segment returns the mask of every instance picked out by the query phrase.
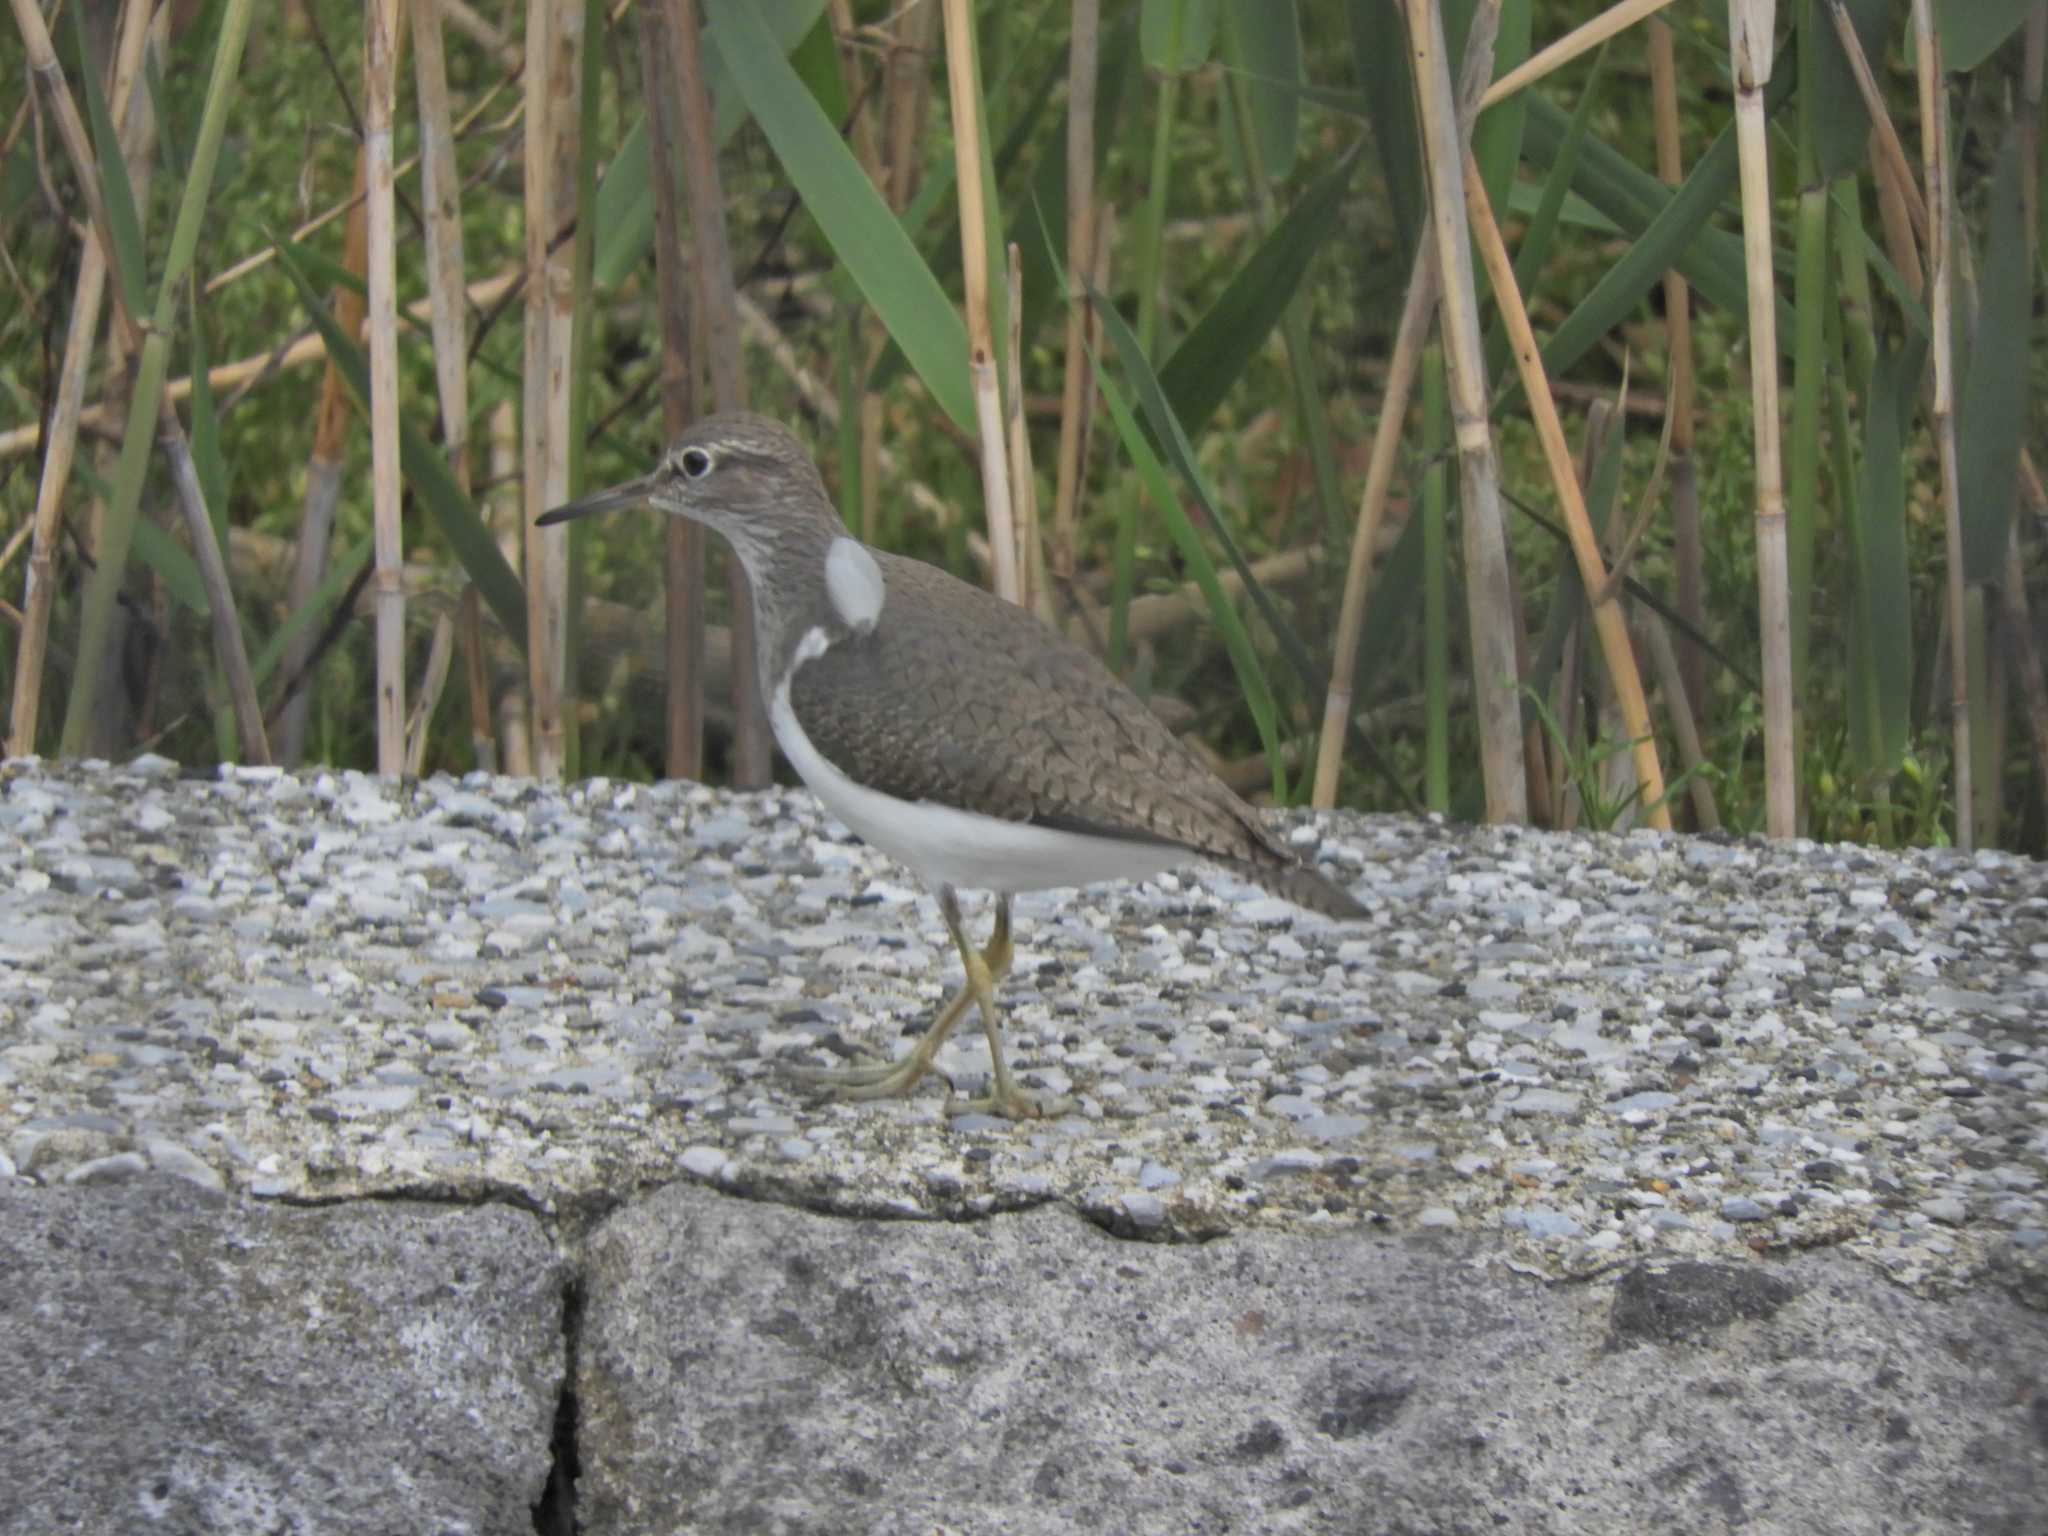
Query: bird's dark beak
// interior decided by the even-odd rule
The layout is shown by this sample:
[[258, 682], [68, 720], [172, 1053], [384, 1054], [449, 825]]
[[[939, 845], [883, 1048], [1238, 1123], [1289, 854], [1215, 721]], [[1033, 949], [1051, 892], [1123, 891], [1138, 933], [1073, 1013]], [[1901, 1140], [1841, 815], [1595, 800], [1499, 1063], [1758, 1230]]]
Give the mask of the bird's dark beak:
[[650, 475], [590, 494], [578, 500], [546, 511], [536, 521], [538, 526], [551, 526], [590, 515], [607, 512], [644, 503], [654, 488], [655, 477]]

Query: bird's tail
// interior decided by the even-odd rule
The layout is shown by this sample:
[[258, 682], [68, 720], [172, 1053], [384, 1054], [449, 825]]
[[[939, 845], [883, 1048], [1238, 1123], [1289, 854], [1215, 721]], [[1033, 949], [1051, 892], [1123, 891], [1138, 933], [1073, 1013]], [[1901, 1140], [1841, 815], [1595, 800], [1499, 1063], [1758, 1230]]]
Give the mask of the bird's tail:
[[1370, 916], [1368, 909], [1309, 865], [1276, 860], [1271, 863], [1236, 860], [1224, 861], [1225, 867], [1269, 892], [1301, 907], [1339, 921], [1360, 921]]

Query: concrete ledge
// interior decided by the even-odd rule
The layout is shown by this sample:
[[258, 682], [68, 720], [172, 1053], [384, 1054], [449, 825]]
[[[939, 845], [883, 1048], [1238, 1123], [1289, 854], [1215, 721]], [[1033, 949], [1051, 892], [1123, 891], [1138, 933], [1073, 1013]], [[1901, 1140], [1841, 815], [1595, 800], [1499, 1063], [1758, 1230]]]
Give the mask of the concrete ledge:
[[622, 1210], [593, 1235], [580, 1371], [590, 1531], [1439, 1532], [2038, 1531], [2048, 1501], [2047, 1319], [1996, 1293], [1926, 1303], [1843, 1257], [1632, 1269], [1589, 1283], [1543, 1285], [1511, 1273], [1497, 1244], [1452, 1238], [1246, 1234], [1202, 1246], [1133, 1246], [1052, 1209], [961, 1226], [836, 1220], [673, 1188]]
[[542, 1498], [565, 1363], [562, 1310], [567, 1271], [533, 1216], [502, 1208], [443, 1208], [388, 1200], [303, 1210], [207, 1192], [161, 1175], [83, 1188], [0, 1187], [0, 1393], [11, 1409], [12, 1430], [0, 1440], [0, 1530], [25, 1533], [511, 1532], [531, 1529], [531, 1507]]
[[[819, 1103], [784, 1068], [906, 1050], [954, 976], [932, 905], [798, 793], [236, 772], [198, 781], [147, 761], [0, 769], [0, 1384], [18, 1425], [0, 1444], [0, 1532], [870, 1533], [1277, 1532], [2042, 1536], [2048, 1474], [2048, 869], [2010, 856], [1542, 834], [1386, 818], [1295, 817], [1288, 835], [1371, 908], [1342, 929], [1203, 874], [1020, 902], [1020, 961], [1003, 995], [1019, 1070], [1076, 1111], [1027, 1125], [956, 1112], [940, 1079], [908, 1102]], [[939, 1059], [963, 1092], [987, 1066], [971, 1037]]]
[[505, 1207], [443, 1208], [382, 1199], [304, 1211], [149, 1177], [98, 1188], [0, 1191], [0, 1382], [18, 1426], [0, 1445], [6, 1532], [690, 1532], [1201, 1532], [1864, 1533], [1878, 1530], [2036, 1536], [2048, 1498], [2048, 1317], [1995, 1286], [1928, 1301], [1839, 1252], [1811, 1252], [1780, 1262], [1643, 1264], [1585, 1281], [1544, 1283], [1515, 1272], [1505, 1244], [1443, 1235], [1248, 1233], [1201, 1245], [1132, 1244], [1057, 1208], [958, 1223], [828, 1217], [678, 1184], [636, 1199], [574, 1236]]

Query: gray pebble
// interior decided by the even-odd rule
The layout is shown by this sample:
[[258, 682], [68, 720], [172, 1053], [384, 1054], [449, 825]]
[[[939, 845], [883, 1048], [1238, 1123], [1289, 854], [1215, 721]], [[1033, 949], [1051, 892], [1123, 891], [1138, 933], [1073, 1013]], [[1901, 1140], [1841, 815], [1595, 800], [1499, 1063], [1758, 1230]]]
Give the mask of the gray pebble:
[[1163, 1203], [1156, 1195], [1137, 1192], [1126, 1192], [1118, 1197], [1118, 1202], [1124, 1213], [1139, 1231], [1150, 1231], [1160, 1229], [1165, 1223], [1165, 1208]]
[[124, 1152], [86, 1161], [72, 1168], [64, 1175], [64, 1182], [73, 1185], [85, 1185], [109, 1183], [127, 1179], [146, 1173], [150, 1162], [139, 1152]]

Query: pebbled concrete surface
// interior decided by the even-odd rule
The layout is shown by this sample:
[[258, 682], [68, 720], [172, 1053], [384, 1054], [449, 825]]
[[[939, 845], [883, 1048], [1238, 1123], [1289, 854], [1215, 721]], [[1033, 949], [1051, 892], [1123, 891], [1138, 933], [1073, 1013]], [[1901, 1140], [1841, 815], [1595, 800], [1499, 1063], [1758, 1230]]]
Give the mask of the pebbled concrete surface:
[[502, 1207], [446, 1208], [391, 1201], [299, 1210], [211, 1193], [162, 1175], [96, 1187], [0, 1185], [0, 1399], [10, 1406], [8, 1433], [0, 1437], [0, 1533], [218, 1533], [429, 1532], [442, 1536], [527, 1532], [546, 1477], [561, 1376], [564, 1267], [534, 1218]]
[[[1376, 818], [1296, 817], [1288, 837], [1355, 885], [1372, 917], [1342, 932], [1210, 874], [1038, 899], [1005, 1001], [1020, 1069], [1079, 1111], [1022, 1126], [955, 1111], [942, 1080], [900, 1104], [825, 1104], [795, 1090], [783, 1067], [904, 1050], [950, 979], [931, 904], [797, 792], [233, 772], [201, 781], [149, 760], [0, 767], [0, 1388], [15, 1414], [0, 1460], [0, 1532], [524, 1533], [1181, 1532], [2048, 1535], [2048, 867], [2015, 858], [1638, 837], [1572, 837]], [[973, 1040], [941, 1063], [963, 1092], [977, 1077]]]
[[2048, 1528], [2048, 1318], [1991, 1289], [1931, 1303], [1835, 1252], [1764, 1261], [1632, 1267], [1585, 1283], [1539, 1283], [1508, 1271], [1501, 1245], [1447, 1236], [1244, 1234], [1201, 1246], [1130, 1245], [1053, 1208], [954, 1225], [827, 1218], [676, 1185], [619, 1211], [592, 1234], [578, 1382], [584, 1449], [579, 1511], [591, 1536], [662, 1532], [1066, 1532], [1681, 1533], [1772, 1532], [1852, 1536], [1881, 1531], [2033, 1536]]

